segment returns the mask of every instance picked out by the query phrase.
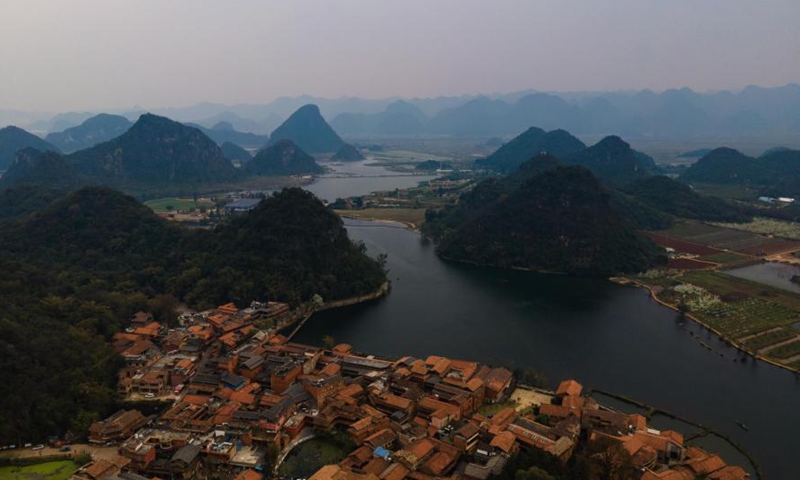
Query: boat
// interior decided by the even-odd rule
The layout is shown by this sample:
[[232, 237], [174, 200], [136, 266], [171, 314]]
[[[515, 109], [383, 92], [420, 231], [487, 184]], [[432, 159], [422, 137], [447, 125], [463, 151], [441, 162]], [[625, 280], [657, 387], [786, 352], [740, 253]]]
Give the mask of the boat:
[[735, 420], [735, 422], [739, 427], [748, 432], [749, 432], [749, 428], [744, 423], [737, 420]]

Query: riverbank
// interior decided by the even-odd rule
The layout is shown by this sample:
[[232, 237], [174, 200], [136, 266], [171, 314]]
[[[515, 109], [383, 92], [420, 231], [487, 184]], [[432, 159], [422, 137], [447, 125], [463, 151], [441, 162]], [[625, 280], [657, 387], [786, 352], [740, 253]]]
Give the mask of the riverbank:
[[655, 287], [634, 279], [627, 277], [613, 277], [608, 280], [618, 284], [637, 287], [647, 289], [651, 298], [661, 305], [670, 309], [678, 313], [713, 333], [730, 346], [756, 359], [791, 372], [797, 374], [798, 370], [789, 366], [776, 361], [748, 349], [741, 343], [705, 322], [688, 312], [682, 311], [678, 305], [667, 302], [660, 298], [657, 293]]
[[286, 337], [289, 342], [314, 314], [320, 312], [360, 304], [379, 299], [387, 294], [390, 290], [390, 281], [385, 282], [374, 292], [367, 294], [348, 298], [324, 303], [318, 306], [313, 307], [302, 315], [302, 320], [295, 324], [296, 320], [280, 326], [279, 330], [285, 330], [295, 325], [295, 328]]

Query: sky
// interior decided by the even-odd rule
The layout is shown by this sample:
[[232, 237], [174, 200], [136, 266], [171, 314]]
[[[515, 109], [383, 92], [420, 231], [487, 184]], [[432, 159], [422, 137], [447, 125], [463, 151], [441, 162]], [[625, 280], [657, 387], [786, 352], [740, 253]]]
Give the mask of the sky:
[[278, 97], [305, 94], [326, 97], [421, 97], [517, 91], [521, 90], [566, 91], [690, 88], [700, 91], [737, 90], [749, 85], [778, 86], [800, 81], [800, 0], [221, 0], [0, 0], [0, 109], [59, 111], [112, 108], [185, 106], [204, 101], [223, 103], [266, 103]]

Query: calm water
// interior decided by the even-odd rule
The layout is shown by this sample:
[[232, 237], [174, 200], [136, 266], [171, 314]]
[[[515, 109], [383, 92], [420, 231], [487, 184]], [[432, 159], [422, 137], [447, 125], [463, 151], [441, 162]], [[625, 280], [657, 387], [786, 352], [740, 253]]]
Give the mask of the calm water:
[[419, 182], [433, 179], [436, 176], [393, 172], [381, 166], [369, 165], [372, 160], [368, 159], [362, 161], [337, 164], [325, 163], [322, 164], [334, 170], [334, 172], [321, 175], [314, 183], [304, 187], [321, 199], [331, 202], [339, 198], [369, 194], [374, 191], [381, 191], [416, 187]]
[[800, 293], [800, 285], [791, 281], [791, 278], [796, 275], [800, 275], [800, 267], [783, 263], [775, 262], [767, 262], [750, 266], [729, 270], [725, 272], [730, 275], [762, 283], [793, 292]]
[[[606, 281], [479, 268], [443, 262], [434, 255], [434, 245], [411, 231], [354, 220], [347, 222], [351, 238], [364, 241], [371, 255], [387, 252], [393, 291], [386, 298], [370, 304], [326, 312], [311, 319], [294, 340], [319, 344], [323, 334], [353, 345], [356, 350], [389, 356], [437, 354], [501, 365], [533, 368], [546, 374], [554, 382], [571, 376], [590, 387], [627, 395], [710, 426], [734, 438], [757, 456], [768, 479], [800, 479], [794, 453], [800, 453], [800, 383], [794, 374], [750, 359], [742, 364], [740, 354], [694, 324], [684, 324], [676, 313], [657, 304], [641, 289], [619, 286]], [[728, 449], [714, 447], [728, 462], [743, 464], [741, 459]], [[691, 332], [713, 347], [712, 352], [701, 346]], [[751, 429], [748, 433], [737, 426], [735, 420], [743, 422]], [[712, 447], [720, 442], [707, 441]]]

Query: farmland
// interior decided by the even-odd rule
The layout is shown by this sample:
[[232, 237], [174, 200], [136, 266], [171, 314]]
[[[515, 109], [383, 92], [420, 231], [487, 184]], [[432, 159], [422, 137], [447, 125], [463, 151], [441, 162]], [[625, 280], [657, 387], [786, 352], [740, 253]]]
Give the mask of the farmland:
[[744, 231], [757, 234], [774, 236], [794, 240], [800, 240], [800, 224], [798, 223], [778, 220], [761, 217], [756, 217], [751, 223], [716, 223], [712, 224], [720, 227]]
[[754, 351], [782, 342], [797, 336], [797, 335], [785, 329], [777, 329], [764, 334], [753, 337], [743, 342], [743, 345], [747, 348]]
[[795, 368], [800, 365], [800, 334], [793, 325], [800, 320], [800, 294], [784, 290], [711, 270], [696, 270], [670, 275], [642, 275], [636, 279], [655, 288], [659, 299], [691, 315], [699, 321], [718, 332], [724, 337], [736, 342], [752, 354], [759, 354]]
[[193, 210], [197, 207], [213, 207], [214, 203], [207, 199], [200, 199], [196, 202], [190, 198], [183, 198], [168, 197], [151, 200], [144, 203], [155, 212], [180, 211], [186, 211]]
[[655, 242], [682, 252], [706, 256], [731, 251], [747, 255], [768, 255], [800, 248], [800, 242], [782, 238], [768, 237], [751, 232], [687, 221], [677, 224], [668, 230], [644, 233]]

